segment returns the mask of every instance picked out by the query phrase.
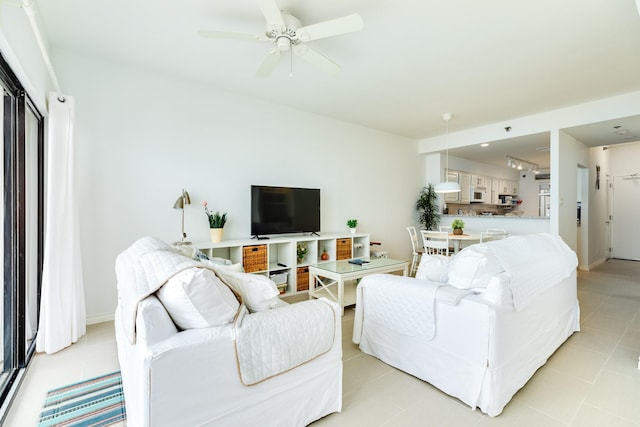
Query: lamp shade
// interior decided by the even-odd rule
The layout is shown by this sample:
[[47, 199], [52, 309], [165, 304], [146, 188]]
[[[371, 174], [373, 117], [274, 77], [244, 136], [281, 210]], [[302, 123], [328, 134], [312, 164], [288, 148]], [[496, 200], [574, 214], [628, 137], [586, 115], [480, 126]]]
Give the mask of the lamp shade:
[[182, 194], [176, 201], [173, 206], [174, 209], [184, 209], [184, 205], [188, 205], [191, 204], [190, 197], [187, 191], [183, 190]]
[[461, 190], [459, 183], [455, 182], [442, 182], [435, 185], [434, 190], [437, 193], [451, 193], [460, 192]]

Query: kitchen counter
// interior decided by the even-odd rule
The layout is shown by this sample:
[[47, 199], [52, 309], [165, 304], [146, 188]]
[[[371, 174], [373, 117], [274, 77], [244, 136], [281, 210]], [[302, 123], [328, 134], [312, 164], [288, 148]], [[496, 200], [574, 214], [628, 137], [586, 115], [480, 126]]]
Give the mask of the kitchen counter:
[[494, 218], [505, 219], [526, 219], [549, 220], [549, 217], [534, 216], [512, 215], [501, 215], [497, 214], [491, 215], [472, 215], [442, 214], [440, 218], [451, 218], [451, 221], [456, 218], [485, 218], [490, 219]]
[[441, 215], [440, 222], [440, 226], [450, 226], [454, 219], [458, 218], [463, 220], [465, 224], [464, 231], [470, 233], [479, 233], [489, 228], [500, 228], [504, 229], [511, 235], [519, 235], [541, 233], [548, 233], [550, 230], [550, 224], [549, 217], [531, 216], [477, 215], [452, 215]]

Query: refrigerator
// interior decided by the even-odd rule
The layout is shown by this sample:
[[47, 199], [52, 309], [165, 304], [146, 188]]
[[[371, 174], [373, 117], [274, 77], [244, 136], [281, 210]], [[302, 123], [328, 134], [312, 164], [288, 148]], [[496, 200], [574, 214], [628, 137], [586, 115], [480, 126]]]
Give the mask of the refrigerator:
[[543, 184], [539, 186], [539, 216], [544, 217], [550, 217], [550, 184]]

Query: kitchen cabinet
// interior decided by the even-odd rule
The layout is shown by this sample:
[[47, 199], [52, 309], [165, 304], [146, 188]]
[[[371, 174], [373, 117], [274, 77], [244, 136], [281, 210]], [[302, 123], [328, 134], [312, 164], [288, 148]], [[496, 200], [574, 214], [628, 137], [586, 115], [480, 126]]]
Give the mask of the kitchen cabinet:
[[490, 179], [484, 175], [480, 175], [472, 174], [471, 177], [471, 185], [475, 187], [483, 187], [488, 188]]
[[461, 189], [459, 203], [462, 204], [471, 204], [471, 175], [463, 172], [459, 172], [458, 175], [459, 182]]
[[499, 194], [504, 195], [517, 195], [519, 191], [519, 184], [517, 181], [504, 179], [499, 179]]
[[493, 204], [500, 204], [500, 200], [499, 196], [500, 192], [500, 180], [497, 178], [492, 178], [491, 181], [491, 193], [490, 191], [491, 196], [490, 203]]
[[[445, 202], [454, 203], [459, 203], [460, 201], [460, 193], [456, 192], [457, 193], [445, 193]], [[458, 182], [459, 184], [459, 173], [456, 171], [448, 171], [447, 174], [447, 182]]]

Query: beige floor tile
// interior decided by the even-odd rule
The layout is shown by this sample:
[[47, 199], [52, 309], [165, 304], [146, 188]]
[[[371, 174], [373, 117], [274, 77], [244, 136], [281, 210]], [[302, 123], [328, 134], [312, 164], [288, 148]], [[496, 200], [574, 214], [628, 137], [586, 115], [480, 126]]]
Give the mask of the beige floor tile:
[[361, 353], [360, 355], [344, 361], [343, 362], [344, 371], [343, 376], [343, 391], [345, 395], [353, 392], [382, 376], [390, 372], [393, 368], [377, 359], [371, 356]]
[[571, 376], [581, 379], [590, 383], [593, 383], [607, 361], [609, 357], [609, 354], [586, 349], [576, 345], [566, 343], [555, 352], [547, 362], [546, 366]]
[[626, 330], [631, 324], [633, 320], [633, 317], [623, 316], [614, 316], [609, 314], [601, 313], [600, 311], [596, 311], [588, 318], [581, 322], [584, 327], [596, 329], [614, 333]]
[[640, 426], [640, 373], [638, 373], [638, 378], [622, 375], [616, 372], [605, 370], [590, 390], [586, 398], [585, 402], [597, 408], [603, 409], [624, 419], [628, 419]]
[[543, 413], [528, 406], [523, 403], [516, 400], [513, 400], [507, 404], [501, 415], [495, 417], [491, 417], [484, 415], [474, 427], [542, 427], [561, 427], [567, 425], [557, 420], [556, 420]]
[[574, 427], [637, 427], [638, 424], [630, 420], [624, 419], [619, 417], [615, 414], [605, 410], [587, 404], [581, 405], [581, 407], [576, 417], [569, 426]]
[[[619, 346], [612, 354], [610, 358], [604, 366], [605, 371], [609, 371], [635, 379], [636, 381], [640, 381], [640, 370], [638, 370], [638, 358], [640, 354], [637, 350], [635, 350]], [[640, 399], [639, 401], [639, 408], [640, 406]]]
[[565, 373], [546, 367], [541, 367], [529, 381], [513, 398], [542, 413], [567, 425], [572, 420], [590, 389], [592, 385], [588, 382]]
[[625, 333], [620, 341], [619, 345], [623, 347], [628, 348], [635, 351], [640, 355], [640, 330], [628, 329]]
[[611, 354], [614, 350], [621, 338], [623, 334], [621, 331], [613, 332], [582, 326], [580, 331], [575, 333], [567, 340], [567, 344], [585, 349], [607, 354]]
[[414, 400], [413, 404], [383, 424], [386, 427], [398, 426], [409, 427], [414, 426], [418, 427], [427, 426], [453, 427], [462, 426], [474, 426], [479, 422], [482, 417], [481, 412], [473, 410], [458, 400], [451, 397], [443, 393], [431, 393], [428, 395]]

